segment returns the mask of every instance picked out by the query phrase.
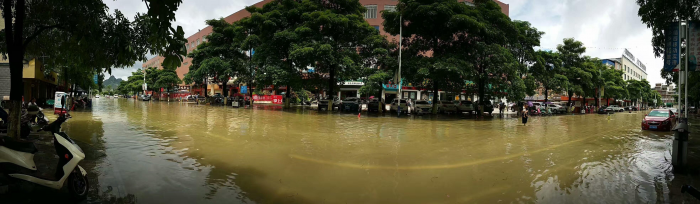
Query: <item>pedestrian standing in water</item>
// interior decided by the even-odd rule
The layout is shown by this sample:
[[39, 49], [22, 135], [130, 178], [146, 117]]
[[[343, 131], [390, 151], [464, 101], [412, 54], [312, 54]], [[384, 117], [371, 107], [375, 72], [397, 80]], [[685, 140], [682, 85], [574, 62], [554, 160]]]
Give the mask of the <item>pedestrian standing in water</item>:
[[522, 112], [522, 122], [524, 126], [526, 125], [528, 118], [529, 114], [528, 113], [528, 105], [525, 105], [525, 107], [523, 111]]

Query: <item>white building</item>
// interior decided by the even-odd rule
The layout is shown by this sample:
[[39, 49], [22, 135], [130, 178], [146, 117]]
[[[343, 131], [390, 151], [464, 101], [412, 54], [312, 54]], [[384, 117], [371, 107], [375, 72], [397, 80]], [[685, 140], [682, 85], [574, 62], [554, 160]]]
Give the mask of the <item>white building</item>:
[[626, 49], [625, 49], [620, 58], [611, 58], [611, 60], [615, 61], [621, 64], [618, 67], [616, 64], [615, 68], [623, 71], [623, 79], [626, 80], [633, 80], [631, 79], [638, 80], [647, 79], [646, 66], [639, 59], [634, 57], [634, 55]]

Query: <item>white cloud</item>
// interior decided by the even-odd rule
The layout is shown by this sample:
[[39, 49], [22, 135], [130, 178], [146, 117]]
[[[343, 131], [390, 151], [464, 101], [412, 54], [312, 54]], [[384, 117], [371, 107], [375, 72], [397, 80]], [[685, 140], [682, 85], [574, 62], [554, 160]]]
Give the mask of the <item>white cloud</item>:
[[534, 26], [546, 33], [541, 40], [541, 48], [555, 50], [557, 44], [561, 43], [564, 38], [574, 38], [584, 43], [587, 48], [586, 55], [601, 58], [607, 58], [620, 57], [625, 47], [647, 66], [648, 81], [652, 84], [665, 82], [660, 75], [660, 71], [663, 64], [663, 58], [655, 58], [651, 44], [652, 33], [641, 20], [637, 14], [639, 7], [634, 1], [616, 0], [500, 0], [510, 5], [510, 14], [512, 19], [529, 21]]

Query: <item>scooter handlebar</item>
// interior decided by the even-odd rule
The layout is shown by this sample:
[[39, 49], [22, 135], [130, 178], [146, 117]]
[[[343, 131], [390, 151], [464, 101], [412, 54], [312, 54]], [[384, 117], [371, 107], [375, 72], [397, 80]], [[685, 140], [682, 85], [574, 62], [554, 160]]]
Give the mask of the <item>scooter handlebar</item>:
[[58, 133], [60, 130], [60, 126], [63, 125], [61, 124], [67, 120], [67, 119], [64, 115], [60, 115], [56, 120], [48, 125], [44, 126], [41, 130], [47, 131], [51, 131], [53, 133]]

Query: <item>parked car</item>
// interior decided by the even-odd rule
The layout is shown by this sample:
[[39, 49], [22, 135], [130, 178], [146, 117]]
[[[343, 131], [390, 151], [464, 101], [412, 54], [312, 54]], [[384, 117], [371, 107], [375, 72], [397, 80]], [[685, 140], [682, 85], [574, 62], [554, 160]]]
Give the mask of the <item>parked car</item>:
[[423, 100], [418, 100], [414, 102], [414, 105], [415, 109], [413, 111], [413, 113], [418, 114], [428, 114], [432, 113], [432, 104], [427, 101]]
[[623, 108], [618, 105], [611, 105], [607, 107], [606, 110], [608, 111], [619, 112], [623, 112], [624, 110], [624, 108]]
[[642, 121], [641, 126], [643, 130], [663, 130], [670, 131], [674, 127], [675, 119], [675, 113], [667, 109], [653, 109], [650, 113], [646, 115]]
[[338, 108], [340, 108], [341, 103], [342, 103], [340, 99], [336, 96], [332, 95], [330, 95], [323, 99], [319, 100], [318, 105], [318, 110], [323, 110], [328, 108], [329, 101], [332, 101], [332, 107], [333, 109]]
[[397, 112], [400, 106], [401, 112], [408, 112], [407, 100], [405, 99], [401, 99], [395, 98], [390, 105], [390, 112]]
[[[492, 105], [491, 101], [480, 101], [479, 104], [484, 107], [482, 108], [485, 110], [480, 110], [483, 112], [481, 113], [486, 112], [490, 115], [491, 115], [494, 109], [493, 105]], [[482, 114], [480, 113], [476, 113], [480, 115]]]
[[638, 109], [638, 108], [634, 106], [626, 106], [625, 108], [624, 106], [624, 111], [630, 111], [628, 110], [637, 111]]
[[361, 110], [361, 106], [360, 99], [355, 97], [348, 97], [342, 101], [341, 111], [360, 112]]
[[562, 106], [558, 104], [548, 104], [549, 109], [553, 112], [551, 113], [557, 114], [562, 113], [566, 113], [566, 107]]
[[612, 109], [607, 109], [609, 108], [605, 106], [601, 106], [598, 110], [597, 113], [600, 114], [606, 114], [611, 113], [609, 114], [613, 114], [616, 112]]
[[95, 98], [100, 98], [100, 96], [99, 95], [95, 95]]
[[384, 107], [379, 99], [371, 99], [367, 106], [368, 112], [374, 111], [378, 112], [380, 110], [385, 110], [385, 107]]
[[[114, 94], [113, 98], [114, 97], [115, 98], [119, 98], [119, 95], [118, 94]], [[149, 96], [150, 98], [150, 95]]]
[[222, 93], [215, 93], [214, 95], [210, 96], [211, 100], [212, 103], [221, 104], [223, 104], [224, 100], [224, 97], [220, 94]]
[[455, 104], [457, 108], [458, 112], [467, 112], [471, 114], [475, 112], [474, 103], [471, 101], [462, 100], [460, 101], [455, 101]]
[[450, 101], [443, 100], [439, 101], [438, 102], [438, 112], [443, 113], [449, 113], [456, 112], [458, 111], [457, 107], [454, 102]]

